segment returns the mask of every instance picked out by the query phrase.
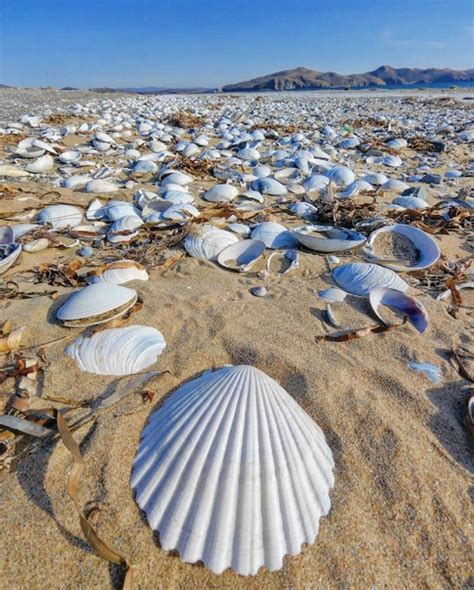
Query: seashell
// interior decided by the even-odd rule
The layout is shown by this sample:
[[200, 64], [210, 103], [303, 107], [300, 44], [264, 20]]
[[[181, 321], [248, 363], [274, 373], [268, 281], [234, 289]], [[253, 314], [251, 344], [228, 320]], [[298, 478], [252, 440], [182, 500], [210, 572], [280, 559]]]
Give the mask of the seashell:
[[6, 243], [0, 244], [0, 274], [2, 274], [8, 270], [16, 261], [20, 254], [22, 249], [22, 245], [18, 243]]
[[[314, 251], [330, 253], [333, 252], [343, 251], [358, 247], [365, 243], [367, 238], [358, 232], [343, 228], [338, 228], [334, 226], [310, 225], [304, 225], [292, 231], [299, 243]], [[317, 234], [324, 234], [323, 236]]]
[[94, 138], [97, 141], [103, 143], [109, 144], [113, 144], [115, 143], [114, 139], [104, 132], [100, 131], [99, 131], [95, 133]]
[[95, 374], [117, 376], [134, 374], [142, 371], [154, 364], [166, 345], [163, 335], [156, 329], [152, 327], [137, 325], [127, 327], [103, 330], [90, 337], [81, 336], [73, 343], [67, 346], [65, 350], [66, 354], [74, 360], [81, 371]]
[[88, 281], [90, 284], [99, 283], [111, 283], [119, 285], [135, 280], [147, 281], [149, 276], [144, 266], [134, 261], [124, 259], [113, 262], [103, 267], [96, 271], [88, 277]]
[[186, 250], [192, 257], [203, 260], [216, 260], [221, 251], [228, 246], [239, 241], [235, 235], [227, 231], [220, 229], [208, 224], [196, 229], [194, 233], [187, 234], [183, 244]]
[[40, 149], [54, 155], [57, 153], [54, 148], [47, 143], [37, 138], [34, 138], [31, 142], [32, 146]]
[[303, 219], [308, 219], [306, 220], [312, 219], [318, 214], [318, 210], [313, 204], [301, 201], [297, 201], [290, 206], [290, 211], [299, 217]]
[[141, 175], [152, 174], [156, 173], [158, 171], [158, 167], [156, 163], [150, 160], [138, 160], [134, 165], [132, 169], [133, 174], [137, 176]]
[[307, 193], [309, 194], [312, 192], [320, 192], [325, 191], [327, 186], [329, 183], [329, 177], [318, 174], [310, 176], [307, 180], [304, 181], [303, 186]]
[[254, 227], [251, 233], [251, 238], [257, 240], [264, 242], [267, 248], [273, 249], [282, 248], [291, 248], [297, 245], [297, 240], [287, 228], [281, 224], [274, 222], [263, 222]]
[[23, 169], [21, 169], [16, 166], [9, 164], [0, 164], [0, 176], [11, 177], [11, 178], [15, 177], [19, 177], [30, 176], [29, 172]]
[[351, 183], [346, 187], [344, 191], [341, 192], [339, 196], [342, 198], [349, 198], [357, 196], [361, 192], [370, 192], [374, 190], [373, 186], [365, 180], [356, 180]]
[[371, 185], [377, 186], [381, 186], [385, 184], [388, 180], [388, 178], [385, 174], [381, 173], [369, 173], [364, 176], [362, 180]]
[[394, 204], [407, 209], [423, 209], [429, 207], [429, 204], [421, 198], [409, 196], [398, 196], [393, 200], [393, 204]]
[[13, 243], [15, 240], [15, 233], [12, 227], [10, 226], [3, 226], [1, 227], [0, 228], [0, 245], [9, 244]]
[[283, 184], [276, 180], [272, 178], [260, 178], [252, 182], [251, 186], [252, 190], [258, 191], [262, 194], [266, 194], [272, 196], [281, 196], [287, 194], [287, 188]]
[[253, 200], [262, 203], [264, 202], [264, 198], [262, 194], [257, 191], [251, 190], [247, 190], [239, 195], [239, 200]]
[[349, 293], [360, 296], [369, 296], [370, 292], [379, 287], [389, 287], [404, 292], [410, 287], [403, 279], [390, 269], [379, 266], [377, 264], [363, 263], [349, 263], [338, 267], [332, 271], [332, 276], [334, 280], [340, 288]]
[[103, 206], [102, 202], [98, 199], [94, 199], [89, 205], [85, 215], [88, 220], [96, 220], [101, 219], [104, 215]]
[[185, 173], [177, 171], [169, 172], [162, 180], [161, 185], [163, 186], [171, 184], [176, 184], [182, 186], [184, 186], [193, 182], [193, 178]]
[[385, 191], [390, 192], [401, 193], [408, 189], [409, 189], [409, 185], [402, 181], [394, 179], [388, 179], [385, 184], [382, 185], [382, 189]]
[[346, 187], [355, 181], [355, 175], [353, 171], [349, 168], [342, 166], [334, 166], [327, 171], [327, 177], [337, 185], [337, 186]]
[[144, 224], [143, 220], [136, 215], [127, 215], [114, 221], [107, 234], [107, 240], [112, 243], [116, 243], [129, 241], [139, 233], [135, 230]]
[[46, 172], [50, 170], [54, 167], [54, 160], [52, 156], [48, 154], [44, 154], [46, 155], [41, 156], [26, 166], [26, 170], [31, 173], [42, 173]]
[[[370, 258], [379, 264], [396, 271], [418, 271], [429, 267], [436, 263], [440, 256], [440, 250], [437, 244], [433, 238], [422, 230], [415, 227], [403, 224], [394, 224], [394, 225], [382, 227], [371, 233], [367, 241], [366, 248], [366, 252]], [[392, 232], [401, 236], [409, 240], [419, 253], [419, 260], [412, 264], [408, 264], [391, 260], [385, 260], [376, 256], [373, 251], [376, 238], [382, 233], [388, 232]]]
[[321, 430], [280, 385], [259, 370], [249, 366], [234, 366], [205, 374], [179, 387], [151, 417], [143, 432], [132, 470], [131, 484], [135, 491], [137, 504], [145, 513], [151, 528], [159, 532], [161, 546], [166, 550], [178, 550], [182, 561], [193, 563], [200, 560], [217, 575], [230, 568], [242, 575], [255, 575], [262, 565], [270, 571], [281, 569], [284, 555], [300, 553], [303, 543], [314, 543], [318, 532], [319, 521], [330, 509], [329, 493], [334, 484], [332, 454]]
[[258, 240], [250, 239], [246, 239], [230, 245], [223, 249], [219, 254], [216, 261], [223, 267], [241, 272], [245, 272], [251, 269], [254, 264], [262, 255], [266, 248], [265, 244]]
[[91, 181], [91, 177], [87, 175], [75, 175], [70, 177], [63, 180], [61, 185], [66, 188], [73, 189], [77, 187], [84, 186], [90, 181]]
[[236, 222], [235, 223], [231, 223], [227, 226], [229, 230], [230, 230], [244, 237], [245, 237], [249, 236], [251, 231], [249, 227], [244, 224]]
[[42, 251], [48, 248], [51, 242], [46, 238], [38, 238], [27, 243], [23, 244], [23, 250], [28, 253], [33, 253], [37, 252]]
[[163, 210], [160, 215], [161, 220], [165, 221], [167, 220], [181, 222], [200, 215], [199, 211], [194, 205], [187, 203], [176, 203], [178, 204], [173, 204], [169, 207]]
[[408, 367], [416, 372], [423, 373], [432, 383], [437, 384], [441, 382], [441, 371], [439, 367], [433, 364], [425, 362], [415, 362], [413, 361], [408, 363]]
[[99, 178], [93, 179], [88, 181], [85, 186], [85, 191], [89, 193], [111, 193], [117, 191], [119, 187], [114, 183], [106, 179]]
[[397, 310], [403, 313], [420, 333], [424, 333], [428, 326], [428, 315], [423, 305], [415, 299], [397, 290], [389, 288], [376, 288], [370, 292], [369, 297], [370, 304], [375, 314], [382, 322], [387, 324], [379, 312], [379, 306], [384, 305]]
[[41, 210], [36, 217], [37, 221], [43, 224], [48, 224], [55, 230], [64, 229], [68, 227], [74, 227], [78, 225], [82, 222], [82, 211], [76, 207], [71, 205], [61, 205], [50, 205]]
[[[282, 252], [275, 251], [271, 253], [267, 260], [266, 269], [262, 274], [264, 276], [272, 274], [274, 272], [281, 276], [289, 272], [298, 268], [299, 264], [299, 255], [297, 251], [293, 249], [289, 249]], [[278, 270], [272, 272], [272, 265], [273, 259], [277, 259], [280, 266]]]
[[250, 293], [256, 297], [265, 297], [267, 294], [267, 289], [263, 286], [255, 286], [257, 287], [253, 287], [250, 289]]
[[403, 149], [407, 147], [407, 142], [405, 139], [401, 138], [393, 138], [395, 139], [388, 140], [386, 143], [387, 146], [392, 149], [397, 151]]
[[219, 185], [216, 185], [209, 190], [203, 195], [203, 199], [207, 201], [214, 202], [230, 202], [237, 196], [239, 192], [238, 188], [229, 184], [223, 184]]
[[266, 165], [256, 165], [252, 170], [253, 175], [257, 178], [264, 178], [269, 176], [272, 172], [272, 170], [270, 166]]
[[332, 287], [319, 292], [318, 296], [322, 299], [329, 302], [340, 302], [344, 301], [347, 296], [347, 292], [339, 288]]
[[104, 217], [109, 221], [115, 221], [123, 217], [128, 216], [134, 216], [140, 219], [140, 211], [130, 203], [125, 201], [119, 201], [113, 200], [105, 204], [102, 208], [102, 217]]
[[172, 190], [167, 190], [162, 193], [163, 198], [168, 201], [174, 204], [194, 204], [194, 197], [189, 193], [185, 192], [181, 190], [174, 190], [170, 189]]
[[75, 291], [61, 307], [56, 311], [56, 316], [66, 327], [81, 327], [103, 323], [120, 316], [133, 306], [137, 300], [137, 295], [136, 290], [105, 282], [89, 285]]
[[386, 155], [388, 156], [384, 156], [382, 160], [382, 164], [383, 164], [390, 167], [400, 167], [403, 163], [400, 157], [399, 156], [391, 155]]
[[62, 162], [66, 164], [70, 163], [77, 162], [82, 158], [82, 153], [78, 150], [68, 150], [59, 155], [59, 160]]

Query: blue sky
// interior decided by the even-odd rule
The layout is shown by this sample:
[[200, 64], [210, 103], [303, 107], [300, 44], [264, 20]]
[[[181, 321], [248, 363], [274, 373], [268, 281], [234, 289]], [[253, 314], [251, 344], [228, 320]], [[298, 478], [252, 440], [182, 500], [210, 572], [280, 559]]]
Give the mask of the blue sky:
[[331, 70], [343, 73], [358, 73], [368, 71], [380, 65], [465, 68], [474, 67], [474, 0], [0, 0], [0, 83], [25, 86], [73, 86], [82, 87], [105, 86], [217, 86], [301, 65], [324, 71]]

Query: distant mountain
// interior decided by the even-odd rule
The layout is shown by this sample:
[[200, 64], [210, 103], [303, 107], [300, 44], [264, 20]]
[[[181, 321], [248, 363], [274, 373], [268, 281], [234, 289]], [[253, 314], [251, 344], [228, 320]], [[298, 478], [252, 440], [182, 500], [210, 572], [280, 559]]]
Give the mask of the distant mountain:
[[207, 93], [216, 91], [216, 89], [212, 88], [191, 87], [187, 88], [159, 87], [150, 86], [148, 87], [137, 87], [115, 88], [103, 87], [105, 88], [89, 88], [90, 91], [102, 93], [115, 93], [120, 92], [138, 94], [186, 94]]
[[345, 75], [332, 72], [321, 72], [303, 67], [278, 72], [239, 83], [227, 85], [221, 89], [225, 92], [261, 91], [270, 90], [302, 90], [332, 88], [342, 88], [414, 84], [443, 82], [474, 81], [474, 69], [464, 70], [439, 69], [435, 68], [426, 69], [410, 68], [394, 68], [385, 64], [373, 71], [362, 74], [353, 74]]

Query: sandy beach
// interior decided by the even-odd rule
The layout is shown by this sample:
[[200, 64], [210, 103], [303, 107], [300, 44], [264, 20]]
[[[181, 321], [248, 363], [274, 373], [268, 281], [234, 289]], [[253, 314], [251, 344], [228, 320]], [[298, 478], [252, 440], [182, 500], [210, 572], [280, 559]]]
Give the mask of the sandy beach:
[[[430, 288], [420, 274], [403, 273], [412, 294], [425, 307], [431, 321], [427, 332], [420, 335], [411, 324], [344, 343], [319, 338], [339, 331], [325, 322], [325, 304], [316, 293], [334, 285], [325, 255], [299, 247], [299, 267], [285, 275], [261, 276], [270, 251], [246, 274], [229, 271], [212, 262], [191, 258], [180, 243], [166, 250], [166, 259], [178, 259], [166, 269], [154, 260], [144, 260], [150, 280], [129, 282], [144, 302], [130, 322], [155, 327], [165, 336], [167, 347], [151, 370], [166, 371], [74, 433], [86, 465], [80, 492], [81, 505], [94, 509], [91, 520], [101, 537], [126, 556], [135, 567], [134, 587], [144, 589], [235, 588], [302, 589], [379, 588], [468, 588], [472, 583], [472, 531], [469, 526], [473, 485], [473, 440], [464, 422], [464, 400], [471, 384], [459, 374], [450, 358], [454, 347], [474, 351], [472, 290], [462, 291], [462, 305], [455, 318], [449, 312], [449, 300], [437, 300], [448, 274]], [[276, 380], [322, 429], [335, 458], [335, 481], [329, 514], [321, 520], [316, 543], [304, 546], [299, 556], [286, 556], [282, 570], [272, 573], [262, 568], [256, 576], [246, 577], [229, 570], [217, 576], [200, 564], [183, 563], [176, 552], [165, 552], [135, 502], [130, 482], [132, 464], [143, 428], [152, 412], [181, 384], [207, 370], [228, 364], [252, 364]], [[416, 136], [424, 136], [430, 118], [456, 120], [443, 153], [422, 153], [409, 147], [401, 153], [406, 179], [419, 169], [444, 178], [439, 185], [406, 180], [413, 187], [425, 186], [429, 206], [474, 190], [471, 143], [456, 140], [474, 113], [466, 91], [459, 93], [368, 93], [313, 93], [307, 96], [211, 96], [173, 98], [179, 111], [188, 108], [203, 119], [197, 130], [208, 135], [214, 148], [220, 142], [215, 121], [239, 109], [245, 114], [238, 122], [245, 129], [259, 129], [265, 122], [285, 136], [301, 132], [316, 142], [313, 132], [329, 124], [341, 131], [348, 120], [367, 142], [385, 137], [368, 118], [381, 115], [383, 126], [393, 113], [392, 136], [402, 131], [396, 122], [412, 116]], [[124, 568], [102, 561], [85, 542], [74, 507], [65, 489], [72, 458], [59, 439], [36, 443], [14, 468], [2, 470], [0, 492], [3, 520], [0, 535], [3, 586], [10, 589], [120, 588]], [[75, 288], [32, 281], [30, 271], [42, 264], [66, 263], [76, 258], [82, 243], [70, 248], [51, 247], [36, 253], [22, 252], [16, 264], [0, 277], [3, 290], [16, 283], [18, 291], [58, 291], [54, 298], [45, 294], [27, 299], [11, 296], [0, 301], [0, 321], [26, 327], [23, 347], [34, 347], [67, 336], [67, 340], [46, 346], [38, 394], [31, 399], [30, 408], [56, 407], [99, 400], [130, 380], [82, 372], [63, 349], [84, 331], [61, 326], [54, 314]], [[137, 189], [156, 191], [159, 184], [153, 174], [127, 187], [126, 156], [86, 154], [98, 168], [111, 165], [120, 189], [109, 196], [60, 187], [60, 164], [45, 175], [1, 178], [0, 225], [20, 223], [18, 215], [29, 207], [37, 211], [49, 204], [72, 204], [84, 211], [94, 198], [132, 201]], [[141, 100], [144, 110], [155, 102], [166, 107], [167, 98], [61, 94], [34, 104], [35, 97], [3, 90], [0, 99], [10, 106], [0, 116], [2, 129], [27, 112], [64, 116], [52, 128], [95, 122], [108, 133], [112, 123], [104, 118], [106, 99], [115, 113], [128, 108], [127, 100]], [[472, 219], [431, 234], [440, 248], [444, 264], [472, 256]], [[348, 330], [378, 323], [365, 298], [351, 298], [332, 307], [340, 325]], [[273, 220], [291, 229], [303, 223], [284, 206], [267, 209], [276, 199], [266, 196], [263, 211], [243, 224]], [[82, 274], [108, 258], [124, 258], [139, 241], [94, 248], [94, 255], [83, 262]], [[351, 166], [358, 177], [375, 168], [353, 151], [337, 149], [334, 160]], [[65, 151], [90, 141], [91, 133], [72, 132], [55, 141]], [[407, 366], [412, 361], [437, 365], [442, 379], [437, 384]], [[378, 188], [373, 214], [385, 215], [396, 194]], [[221, 181], [212, 176], [194, 179], [188, 188], [196, 196]], [[6, 145], [16, 145], [14, 133], [0, 135], [2, 163], [14, 163]], [[6, 379], [0, 386], [1, 402], [4, 406], [14, 391], [14, 380]], [[358, 250], [337, 254], [341, 263], [364, 260]], [[307, 111], [288, 133], [284, 128], [304, 102]], [[78, 117], [69, 105], [91, 101], [90, 111]], [[116, 137], [117, 144], [130, 146], [139, 136], [136, 127], [129, 137]], [[22, 129], [18, 139], [38, 135], [39, 126]], [[251, 287], [265, 285], [267, 297], [253, 297]], [[443, 176], [455, 166], [464, 174], [455, 180]], [[376, 168], [396, 179], [401, 169]], [[268, 137], [259, 148], [261, 152], [277, 145]], [[198, 133], [187, 127], [180, 138], [189, 140]], [[226, 228], [226, 218], [218, 217], [214, 223]], [[3, 357], [0, 367], [10, 364], [13, 356]], [[304, 197], [288, 193], [288, 203]], [[67, 398], [65, 405], [47, 398]], [[201, 211], [207, 204], [200, 198], [196, 200]], [[154, 393], [147, 400], [143, 389]], [[361, 129], [353, 122], [365, 120]], [[174, 151], [176, 136], [168, 147]]]

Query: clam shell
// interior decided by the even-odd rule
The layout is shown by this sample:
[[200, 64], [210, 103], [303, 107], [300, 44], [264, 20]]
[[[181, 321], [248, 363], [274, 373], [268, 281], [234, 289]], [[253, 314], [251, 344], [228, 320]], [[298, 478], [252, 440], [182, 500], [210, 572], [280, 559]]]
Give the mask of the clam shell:
[[404, 293], [394, 289], [388, 288], [378, 288], [371, 291], [369, 295], [369, 302], [376, 316], [384, 323], [386, 323], [379, 311], [379, 306], [384, 305], [398, 310], [408, 317], [409, 320], [420, 333], [424, 333], [428, 326], [428, 315], [424, 307], [420, 302]]
[[0, 245], [3, 244], [10, 244], [14, 242], [15, 240], [15, 233], [12, 227], [10, 226], [4, 226], [0, 227]]
[[60, 204], [58, 205], [51, 205], [46, 207], [38, 213], [37, 218], [38, 222], [51, 225], [53, 229], [57, 230], [69, 227], [74, 227], [78, 225], [82, 222], [82, 211], [76, 207], [71, 205], [64, 205]]
[[79, 161], [82, 157], [82, 153], [78, 150], [67, 150], [59, 155], [59, 160], [63, 163], [71, 163]]
[[333, 278], [340, 288], [352, 294], [360, 296], [368, 296], [373, 289], [380, 287], [389, 287], [404, 292], [410, 287], [403, 279], [390, 269], [382, 267], [376, 264], [364, 263], [348, 263], [334, 269], [332, 273]]
[[203, 199], [207, 201], [214, 202], [230, 202], [237, 196], [239, 192], [238, 188], [229, 184], [223, 184], [219, 185], [216, 185], [209, 190], [203, 195]]
[[137, 297], [136, 290], [108, 283], [96, 283], [85, 287], [75, 291], [63, 305], [57, 310], [56, 317], [66, 325], [71, 327], [93, 325], [103, 323], [121, 315], [135, 304]]
[[349, 168], [342, 166], [334, 166], [328, 170], [327, 175], [329, 179], [333, 181], [337, 185], [342, 187], [346, 187], [355, 181], [355, 176], [353, 171]]
[[73, 343], [66, 347], [65, 351], [76, 363], [81, 370], [93, 374], [118, 376], [135, 374], [153, 365], [166, 346], [163, 336], [157, 329], [146, 326], [135, 325], [122, 328], [108, 329], [97, 333], [91, 337], [81, 336]]
[[119, 285], [135, 280], [148, 280], [149, 276], [145, 268], [139, 263], [129, 260], [120, 260], [110, 264], [98, 274], [91, 275], [88, 280], [90, 284], [97, 283], [111, 283]]
[[41, 156], [26, 166], [26, 170], [31, 173], [42, 173], [46, 172], [50, 170], [54, 167], [54, 160], [52, 156], [48, 154], [44, 154], [46, 155]]
[[229, 232], [210, 225], [205, 225], [200, 228], [194, 233], [189, 234], [184, 241], [184, 246], [186, 250], [192, 257], [203, 260], [216, 260], [220, 252], [226, 247], [239, 241], [236, 235]]
[[[339, 228], [332, 226], [307, 225], [294, 229], [293, 234], [299, 243], [314, 251], [330, 253], [334, 252], [343, 251], [358, 247], [365, 243], [366, 237], [358, 232], [343, 228]], [[324, 233], [328, 237], [322, 237], [317, 235], [313, 235], [313, 232]]]
[[15, 262], [19, 256], [21, 252], [22, 248], [21, 244], [17, 243], [10, 243], [6, 244], [0, 244], [0, 274], [2, 274], [8, 270]]
[[164, 550], [178, 550], [182, 561], [193, 563], [200, 560], [217, 575], [229, 567], [241, 575], [255, 575], [262, 565], [270, 571], [281, 569], [285, 554], [299, 554], [303, 543], [314, 543], [318, 533], [319, 521], [330, 509], [329, 493], [334, 483], [332, 454], [319, 427], [279, 384], [258, 369], [248, 366], [234, 366], [205, 374], [179, 387], [151, 417], [143, 432], [132, 470], [131, 484], [135, 491], [137, 504], [145, 513], [150, 526], [160, 534], [160, 543]]
[[251, 183], [251, 189], [259, 192], [264, 195], [266, 194], [272, 196], [282, 196], [287, 194], [287, 188], [281, 183], [275, 179], [271, 178], [260, 178]]
[[[418, 271], [429, 267], [436, 263], [441, 254], [438, 245], [432, 237], [419, 228], [403, 224], [396, 224], [394, 225], [382, 227], [371, 233], [367, 241], [366, 249], [369, 254], [370, 258], [379, 264], [396, 271]], [[373, 249], [376, 237], [382, 233], [391, 232], [396, 233], [408, 239], [419, 252], [420, 256], [419, 261], [409, 266], [405, 264], [384, 260], [375, 256]]]
[[254, 227], [251, 233], [251, 238], [257, 240], [264, 242], [267, 248], [273, 249], [282, 248], [293, 247], [297, 244], [297, 240], [285, 226], [275, 222], [263, 222]]
[[46, 238], [39, 238], [26, 243], [23, 246], [23, 250], [28, 253], [33, 253], [41, 251], [46, 249], [50, 246], [50, 241]]
[[106, 179], [99, 178], [93, 179], [88, 181], [85, 186], [85, 191], [89, 193], [111, 193], [117, 191], [119, 187], [114, 183]]
[[247, 239], [228, 246], [221, 251], [217, 258], [217, 262], [223, 267], [242, 272], [250, 270], [253, 265], [262, 255], [266, 248], [265, 244], [259, 240]]

